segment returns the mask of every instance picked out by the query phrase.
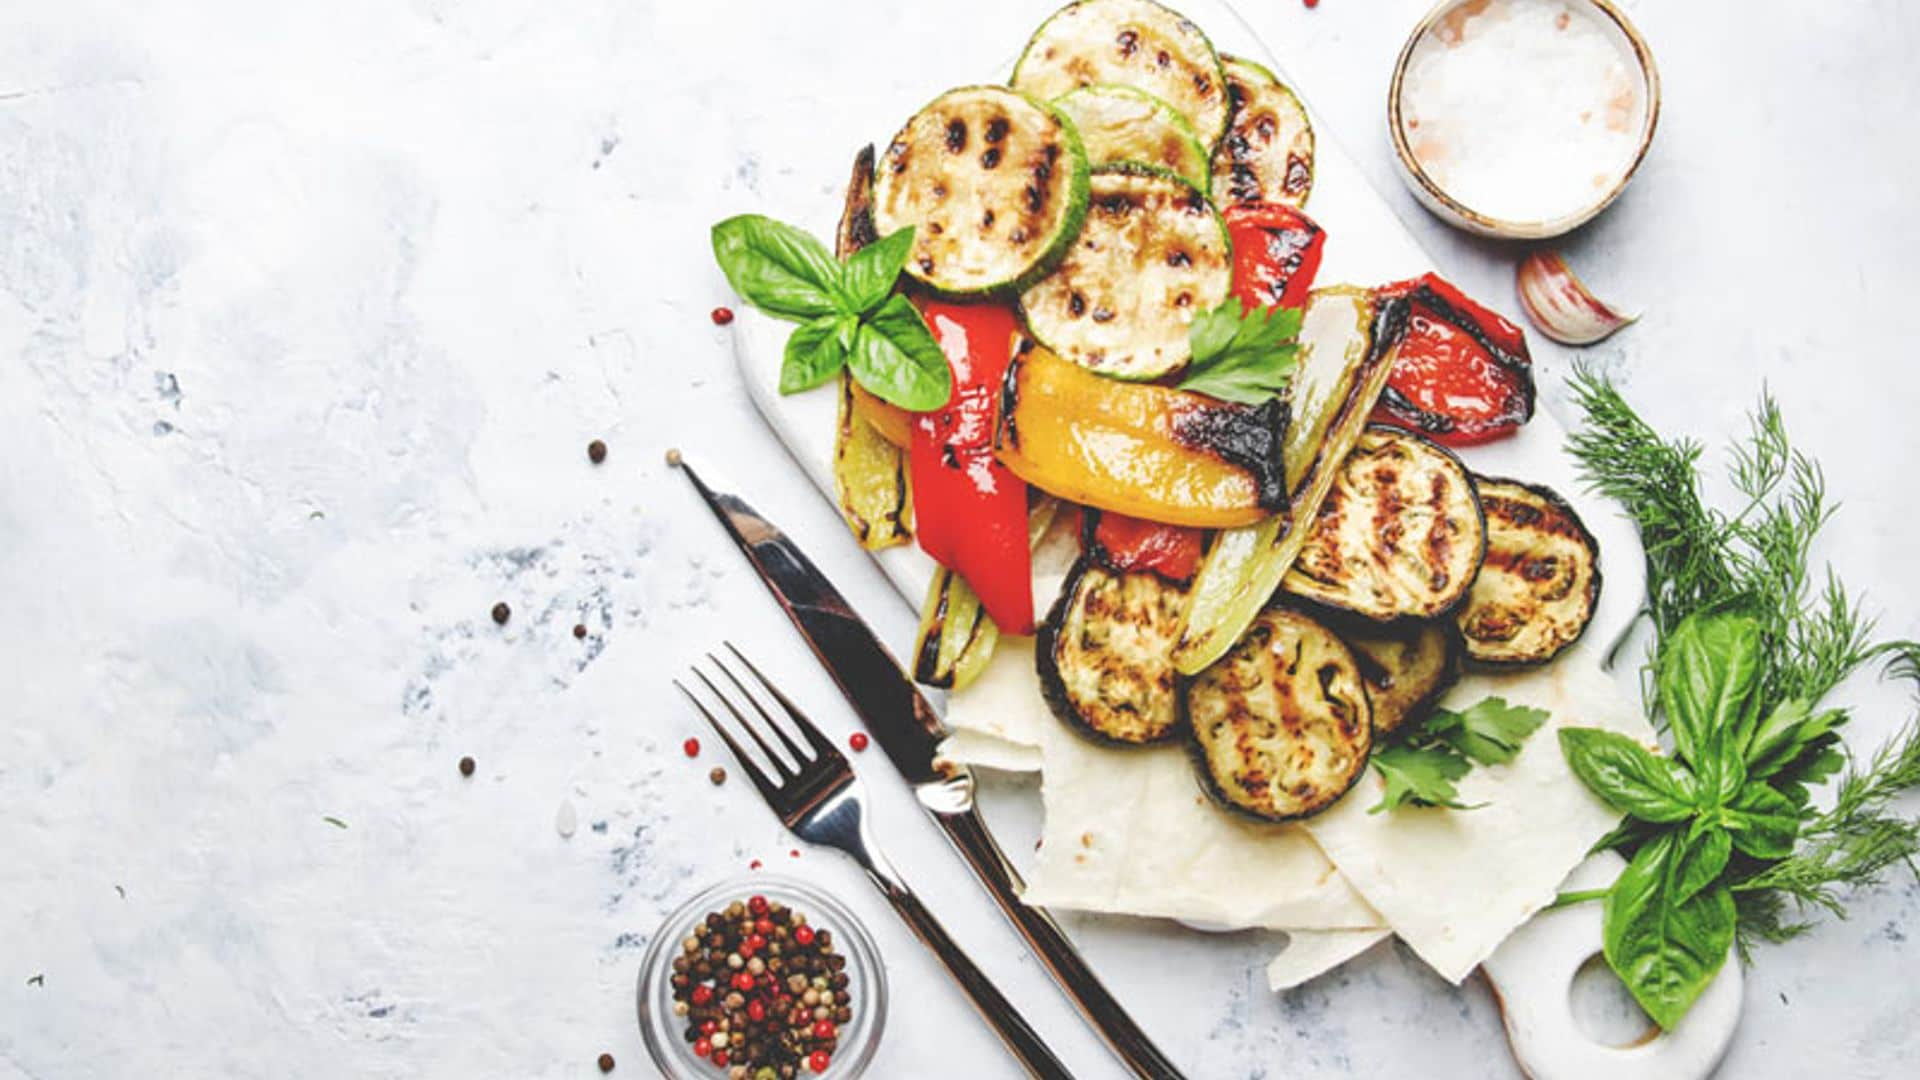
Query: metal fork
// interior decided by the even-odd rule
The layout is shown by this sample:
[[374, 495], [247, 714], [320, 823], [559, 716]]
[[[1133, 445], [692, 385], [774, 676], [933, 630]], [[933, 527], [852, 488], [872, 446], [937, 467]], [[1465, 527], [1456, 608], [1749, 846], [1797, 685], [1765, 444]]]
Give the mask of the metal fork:
[[[942, 961], [968, 998], [1030, 1074], [1048, 1080], [1072, 1080], [1069, 1072], [1008, 1000], [947, 933], [876, 846], [865, 822], [862, 786], [846, 759], [801, 711], [729, 642], [726, 647], [784, 712], [804, 742], [804, 750], [725, 663], [712, 653], [706, 655], [763, 722], [757, 726], [708, 675], [696, 666], [693, 672], [758, 747], [768, 765], [758, 763], [711, 710], [679, 680], [674, 681], [732, 752], [761, 795], [790, 831], [810, 843], [839, 849], [857, 861], [919, 939]], [[761, 730], [768, 730], [788, 755], [784, 760]]]

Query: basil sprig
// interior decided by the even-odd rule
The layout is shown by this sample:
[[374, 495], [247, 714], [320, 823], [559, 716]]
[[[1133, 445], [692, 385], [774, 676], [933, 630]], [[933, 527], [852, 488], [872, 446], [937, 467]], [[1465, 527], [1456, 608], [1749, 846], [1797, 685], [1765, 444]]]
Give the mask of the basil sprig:
[[1809, 809], [1808, 786], [1832, 775], [1844, 762], [1834, 744], [1841, 713], [1815, 712], [1804, 699], [1788, 699], [1760, 717], [1763, 649], [1760, 624], [1745, 614], [1721, 612], [1690, 615], [1662, 643], [1653, 687], [1674, 741], [1672, 757], [1658, 756], [1624, 735], [1599, 729], [1563, 728], [1559, 740], [1572, 771], [1598, 796], [1633, 821], [1613, 837], [1639, 840], [1627, 868], [1605, 893], [1603, 954], [1650, 1017], [1670, 1031], [1724, 964], [1736, 938], [1736, 896], [1761, 867], [1791, 855]]
[[844, 263], [835, 260], [823, 244], [802, 230], [758, 214], [732, 217], [712, 227], [712, 244], [716, 260], [736, 293], [764, 313], [799, 324], [785, 344], [779, 391], [787, 395], [816, 387], [846, 368], [862, 386], [884, 400], [912, 411], [927, 411], [943, 407], [951, 395], [951, 373], [946, 358], [916, 307], [892, 290], [912, 247], [913, 228], [901, 229], [859, 251]]

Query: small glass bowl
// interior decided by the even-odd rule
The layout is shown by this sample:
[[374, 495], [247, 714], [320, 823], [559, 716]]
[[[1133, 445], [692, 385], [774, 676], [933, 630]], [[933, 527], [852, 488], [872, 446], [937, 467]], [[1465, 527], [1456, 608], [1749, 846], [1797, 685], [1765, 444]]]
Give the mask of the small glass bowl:
[[[728, 1071], [695, 1056], [684, 1037], [685, 1020], [674, 1014], [670, 967], [690, 930], [710, 912], [757, 894], [806, 915], [809, 925], [832, 932], [834, 948], [845, 957], [853, 1020], [841, 1028], [830, 1068], [822, 1076], [828, 1080], [860, 1077], [876, 1051], [883, 1030], [888, 1002], [886, 975], [874, 941], [860, 921], [840, 903], [807, 883], [777, 875], [757, 873], [726, 880], [693, 896], [667, 916], [650, 941], [641, 962], [637, 991], [637, 1013], [643, 1038], [656, 1067], [671, 1080], [725, 1080]], [[802, 1062], [801, 1077], [813, 1078]]]

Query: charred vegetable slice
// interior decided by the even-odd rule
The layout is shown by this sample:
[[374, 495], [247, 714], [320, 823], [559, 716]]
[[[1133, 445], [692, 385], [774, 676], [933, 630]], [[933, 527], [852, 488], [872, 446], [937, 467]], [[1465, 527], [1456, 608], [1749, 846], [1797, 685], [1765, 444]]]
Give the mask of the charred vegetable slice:
[[944, 567], [939, 568], [930, 584], [915, 649], [914, 679], [927, 685], [956, 691], [971, 682], [984, 668], [998, 642], [999, 630], [965, 580]]
[[1076, 127], [1092, 166], [1132, 162], [1155, 166], [1168, 170], [1203, 192], [1208, 187], [1208, 152], [1197, 140], [1187, 120], [1167, 103], [1135, 87], [1100, 85], [1079, 88], [1053, 101]]
[[1509, 480], [1478, 478], [1480, 500], [1486, 516], [1488, 539], [1485, 559], [1465, 604], [1456, 617], [1469, 660], [1494, 665], [1539, 664], [1553, 658], [1579, 638], [1594, 614], [1601, 585], [1597, 543], [1569, 504], [1548, 488]]
[[1159, 522], [1208, 528], [1244, 525], [1266, 518], [1286, 504], [1281, 442], [1287, 427], [1287, 405], [1276, 399], [1256, 408], [1156, 385], [1130, 383], [1103, 378], [1027, 341], [1014, 359], [1003, 385], [998, 456], [1014, 473], [1033, 486], [1069, 501]]
[[1031, 333], [1059, 355], [1103, 375], [1135, 380], [1156, 379], [1184, 367], [1191, 358], [1187, 330], [1195, 316], [1226, 299], [1231, 282], [1231, 252], [1225, 228], [1201, 192], [1171, 173], [1141, 165], [1115, 165], [1096, 170], [1091, 182], [1091, 205], [1082, 232], [1055, 270], [1023, 293], [1020, 301]]
[[1243, 59], [1222, 58], [1233, 112], [1229, 128], [1215, 152], [1212, 169], [1214, 201], [1220, 205], [1266, 201], [1304, 207], [1311, 190], [1314, 166], [1314, 137], [1309, 118], [1299, 99], [1266, 68]]
[[1404, 618], [1429, 619], [1452, 611], [1471, 588], [1485, 548], [1486, 530], [1472, 478], [1454, 455], [1424, 438], [1392, 428], [1373, 424], [1336, 469], [1332, 485], [1312, 522], [1303, 548], [1283, 581], [1283, 589], [1294, 595], [1379, 622]]
[[1304, 817], [1325, 809], [1347, 791], [1365, 768], [1372, 746], [1371, 707], [1353, 653], [1328, 627], [1300, 612], [1279, 608], [1264, 611], [1230, 652], [1185, 685], [1181, 700], [1208, 792], [1226, 806], [1272, 822]]
[[947, 92], [918, 112], [892, 140], [878, 165], [873, 223], [882, 236], [904, 227], [916, 227], [914, 246], [905, 266], [906, 273], [937, 291], [960, 295], [1021, 288], [1044, 275], [1078, 233], [1087, 207], [1087, 162], [1076, 131], [1056, 110], [1017, 92], [997, 87], [968, 87]]
[[1377, 300], [1363, 289], [1335, 288], [1315, 291], [1307, 306], [1300, 335], [1301, 355], [1291, 390], [1294, 422], [1287, 428], [1283, 456], [1292, 519], [1274, 518], [1249, 527], [1220, 532], [1195, 577], [1186, 625], [1175, 654], [1176, 664], [1185, 675], [1199, 672], [1227, 652], [1272, 596], [1303, 545], [1308, 530], [1292, 524], [1312, 521], [1332, 484], [1335, 468], [1356, 442], [1389, 372], [1405, 323], [1405, 302], [1395, 298]]
[[1355, 620], [1335, 625], [1355, 656], [1372, 708], [1372, 725], [1375, 736], [1385, 736], [1427, 713], [1445, 691], [1457, 681], [1461, 670], [1461, 649], [1458, 636], [1450, 622], [1444, 620], [1415, 622], [1383, 627]]
[[1016, 65], [1011, 82], [1015, 88], [1049, 100], [1082, 86], [1105, 84], [1132, 85], [1167, 102], [1185, 116], [1200, 142], [1211, 148], [1226, 130], [1230, 107], [1220, 60], [1210, 42], [1195, 24], [1151, 0], [1081, 0], [1061, 8], [1038, 29]]
[[[873, 396], [843, 371], [841, 375], [833, 472], [837, 499], [844, 520], [862, 546], [872, 550], [903, 544], [911, 538], [911, 501], [908, 469], [903, 451], [907, 436], [904, 411]], [[843, 260], [878, 238], [872, 220], [873, 147], [869, 144], [856, 155], [836, 236], [837, 255]], [[898, 439], [881, 426], [882, 418], [889, 422], [899, 418]]]
[[1175, 733], [1178, 725], [1177, 678], [1169, 657], [1185, 597], [1184, 589], [1151, 572], [1122, 573], [1107, 569], [1092, 558], [1081, 559], [1036, 638], [1037, 668], [1044, 696], [1054, 714], [1069, 726], [1107, 741], [1139, 745], [1162, 741]]

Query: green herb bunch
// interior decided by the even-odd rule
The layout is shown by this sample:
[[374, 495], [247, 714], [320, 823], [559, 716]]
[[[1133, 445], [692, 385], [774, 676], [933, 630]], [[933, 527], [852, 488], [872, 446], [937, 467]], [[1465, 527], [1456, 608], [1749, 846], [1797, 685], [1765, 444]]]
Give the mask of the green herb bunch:
[[862, 386], [884, 400], [913, 411], [930, 411], [946, 405], [952, 390], [949, 364], [919, 311], [894, 287], [912, 247], [913, 228], [901, 229], [858, 251], [844, 263], [837, 261], [820, 241], [798, 228], [752, 213], [716, 223], [711, 236], [716, 260], [736, 293], [767, 315], [799, 323], [785, 345], [779, 391], [787, 395], [819, 386], [845, 367]]
[[[1764, 396], [1746, 439], [1732, 447], [1730, 477], [1744, 503], [1731, 515], [1706, 506], [1699, 483], [1700, 444], [1658, 437], [1604, 377], [1582, 370], [1572, 383], [1585, 423], [1569, 444], [1592, 489], [1620, 501], [1638, 525], [1646, 553], [1648, 617], [1654, 638], [1643, 683], [1649, 711], [1671, 736], [1672, 754], [1657, 756], [1623, 735], [1592, 729], [1562, 729], [1561, 746], [1577, 776], [1628, 819], [1600, 847], [1618, 847], [1631, 861], [1611, 888], [1562, 897], [1563, 901], [1605, 898], [1604, 952], [1610, 964], [1654, 1021], [1671, 1030], [1737, 946], [1786, 939], [1808, 928], [1789, 913], [1821, 909], [1844, 916], [1840, 890], [1873, 884], [1890, 868], [1920, 855], [1920, 823], [1897, 815], [1893, 797], [1920, 783], [1920, 727], [1911, 724], [1864, 765], [1850, 761], [1838, 734], [1849, 715], [1821, 702], [1850, 672], [1879, 657], [1894, 656], [1898, 671], [1920, 682], [1920, 643], [1872, 641], [1872, 625], [1829, 569], [1816, 591], [1809, 570], [1811, 544], [1831, 514], [1819, 465], [1790, 447], [1778, 405]], [[1831, 809], [1816, 808], [1813, 792], [1838, 776]]]
[[1440, 807], [1456, 810], [1473, 810], [1484, 804], [1462, 804], [1455, 782], [1466, 776], [1473, 766], [1511, 763], [1526, 739], [1543, 724], [1550, 714], [1544, 709], [1511, 705], [1501, 697], [1487, 697], [1460, 712], [1439, 707], [1390, 745], [1377, 748], [1369, 761], [1386, 782], [1381, 801], [1369, 809], [1369, 813], [1395, 810], [1405, 806]]

